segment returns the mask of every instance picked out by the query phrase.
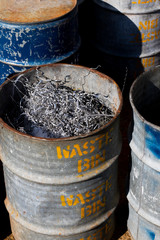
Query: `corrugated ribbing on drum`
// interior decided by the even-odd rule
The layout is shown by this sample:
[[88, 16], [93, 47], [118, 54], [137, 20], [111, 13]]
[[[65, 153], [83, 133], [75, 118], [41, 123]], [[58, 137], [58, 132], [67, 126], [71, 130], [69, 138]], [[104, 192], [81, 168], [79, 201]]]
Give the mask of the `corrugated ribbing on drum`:
[[[49, 78], [55, 76], [59, 79], [65, 79], [66, 76], [70, 76], [70, 80], [66, 84], [74, 89], [82, 89], [86, 91], [104, 94], [108, 95], [110, 107], [114, 109], [115, 115], [112, 120], [100, 128], [88, 134], [72, 137], [57, 139], [49, 139], [30, 136], [19, 132], [10, 127], [1, 119], [0, 122], [1, 127], [0, 134], [1, 157], [4, 167], [6, 189], [7, 193], [6, 206], [10, 215], [12, 230], [16, 240], [25, 239], [45, 239], [49, 240], [53, 238], [60, 240], [67, 240], [71, 239], [84, 240], [95, 237], [99, 240], [111, 238], [114, 228], [114, 212], [118, 202], [119, 196], [117, 182], [117, 163], [121, 148], [121, 138], [119, 128], [119, 116], [122, 105], [122, 96], [119, 88], [112, 79], [94, 70], [87, 68], [74, 65], [59, 64], [42, 66], [39, 70]], [[0, 112], [1, 116], [6, 110], [9, 103], [12, 99], [14, 80], [16, 76], [9, 80], [5, 81], [1, 87], [0, 94]], [[33, 81], [37, 71], [35, 67], [24, 72], [23, 76]], [[19, 89], [15, 89], [14, 94], [18, 93]], [[18, 78], [22, 81], [21, 77]]]
[[[52, 63], [59, 62], [66, 59], [70, 57], [78, 51], [80, 45], [80, 41], [78, 31], [77, 14], [77, 10], [76, 1], [71, 0], [73, 6], [72, 6], [71, 10], [64, 15], [54, 19], [50, 19], [43, 22], [42, 21], [36, 22], [29, 22], [21, 23], [4, 21], [4, 20], [0, 22], [0, 41], [1, 45], [0, 50], [0, 63], [1, 83], [5, 80], [7, 76], [13, 73], [23, 71], [27, 68], [40, 65]], [[63, 3], [65, 6], [66, 2]]]
[[[159, 208], [160, 194], [160, 161], [159, 163], [160, 155], [160, 149], [159, 145], [160, 133], [160, 127], [157, 112], [159, 108], [160, 90], [159, 80], [160, 74], [160, 67], [158, 66], [140, 76], [133, 84], [130, 93], [130, 100], [133, 110], [134, 121], [133, 124], [133, 130], [131, 134], [131, 139], [130, 144], [132, 155], [132, 166], [130, 176], [130, 187], [128, 197], [130, 208], [128, 224], [128, 227], [132, 235], [135, 240], [141, 240], [160, 239], [160, 212]], [[134, 224], [132, 223], [134, 218]]]

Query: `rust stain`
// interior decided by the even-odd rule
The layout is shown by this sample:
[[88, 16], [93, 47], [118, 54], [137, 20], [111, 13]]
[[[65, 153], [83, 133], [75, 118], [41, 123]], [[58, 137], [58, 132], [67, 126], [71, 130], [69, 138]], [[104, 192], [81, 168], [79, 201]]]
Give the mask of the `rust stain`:
[[0, 19], [4, 21], [16, 23], [28, 23], [48, 21], [62, 16], [66, 14], [72, 10], [75, 6], [77, 1], [75, 0], [8, 0], [0, 0]]
[[13, 236], [14, 235], [11, 235], [6, 238], [3, 240], [15, 240]]

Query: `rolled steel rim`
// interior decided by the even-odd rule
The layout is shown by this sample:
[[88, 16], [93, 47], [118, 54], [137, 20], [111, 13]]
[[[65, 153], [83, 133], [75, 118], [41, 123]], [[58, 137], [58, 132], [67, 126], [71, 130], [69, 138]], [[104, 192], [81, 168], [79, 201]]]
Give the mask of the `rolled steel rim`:
[[4, 23], [12, 25], [16, 25], [14, 26], [19, 25], [17, 26], [26, 25], [36, 25], [40, 24], [47, 23], [55, 21], [60, 20], [67, 17], [69, 15], [77, 8], [78, 4], [77, 5], [77, 0], [72, 0], [74, 3], [73, 7], [67, 12], [64, 14], [58, 17], [53, 18], [46, 20], [39, 21], [25, 22], [17, 22], [9, 21], [1, 19], [0, 18], [0, 23]]

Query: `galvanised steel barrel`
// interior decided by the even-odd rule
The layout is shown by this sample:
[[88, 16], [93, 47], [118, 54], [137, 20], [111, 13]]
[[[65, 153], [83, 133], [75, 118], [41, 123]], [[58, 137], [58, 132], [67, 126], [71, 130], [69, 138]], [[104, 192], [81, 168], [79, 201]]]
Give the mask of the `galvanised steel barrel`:
[[132, 86], [130, 93], [130, 100], [133, 110], [133, 129], [131, 132], [131, 139], [130, 144], [132, 156], [132, 163], [130, 177], [130, 184], [128, 196], [129, 204], [129, 211], [128, 228], [135, 240], [156, 240], [160, 239], [160, 207], [159, 209], [160, 202], [160, 161], [159, 163], [160, 155], [160, 121], [158, 113], [160, 104], [159, 102], [160, 96], [160, 66], [157, 67], [139, 76]]
[[[91, 16], [89, 25], [90, 25], [88, 37], [95, 48], [99, 50], [103, 56], [100, 58], [104, 58], [104, 69], [106, 66], [106, 72], [110, 70], [111, 65], [114, 65], [113, 57], [117, 63], [114, 69], [117, 69], [117, 65], [121, 69], [127, 67], [128, 69], [128, 79], [130, 79], [130, 76], [136, 76], [143, 71], [146, 70], [144, 62], [149, 61], [150, 58], [156, 59], [156, 61], [152, 61], [152, 65], [155, 66], [160, 63], [160, 52], [159, 48], [160, 40], [160, 15], [159, 0], [146, 0], [148, 1], [140, 0], [92, 0], [91, 9]], [[114, 75], [115, 70], [113, 70], [112, 73]], [[138, 62], [138, 65], [135, 63]], [[105, 61], [107, 62], [105, 65]], [[109, 65], [107, 64], [109, 61]]]
[[115, 8], [119, 11], [125, 13], [131, 13], [131, 15], [134, 11], [136, 14], [141, 13], [145, 13], [160, 10], [159, 0], [129, 0], [125, 1], [121, 0], [95, 0], [96, 3], [100, 2], [109, 4], [108, 9], [115, 10]]
[[[16, 240], [41, 239], [49, 240], [53, 239], [62, 240], [82, 240], [95, 239], [99, 240], [110, 239], [114, 230], [114, 212], [119, 200], [119, 196], [117, 182], [117, 163], [121, 148], [121, 139], [119, 127], [119, 117], [122, 105], [122, 97], [121, 92], [117, 84], [110, 77], [91, 69], [75, 65], [59, 64], [40, 66], [40, 71], [47, 77], [51, 79], [55, 77], [62, 80], [68, 76], [67, 86], [71, 86], [75, 89], [82, 89], [88, 92], [100, 93], [108, 97], [109, 107], [114, 110], [115, 115], [112, 120], [100, 128], [88, 134], [72, 137], [56, 139], [49, 139], [31, 136], [17, 131], [0, 119], [0, 145], [1, 159], [3, 163], [7, 196], [5, 203], [10, 216], [13, 234]], [[21, 75], [14, 76], [9, 80], [5, 81], [0, 88], [0, 116], [2, 117], [15, 102], [15, 97], [19, 98], [19, 93], [24, 90], [21, 83], [27, 79], [32, 82], [37, 75], [37, 68], [33, 68], [26, 71]]]
[[4, 81], [8, 75], [18, 72], [23, 71], [27, 68], [40, 65], [58, 62], [66, 59], [74, 55], [79, 50], [80, 42], [78, 31], [77, 10], [77, 0], [63, 0], [55, 1], [51, 0], [47, 1], [42, 1], [38, 0], [32, 1], [20, 1], [12, 0], [0, 5], [0, 77], [0, 84]]
[[102, 71], [116, 80], [121, 89], [124, 87], [128, 92], [134, 79], [136, 79], [139, 75], [145, 71], [147, 71], [156, 66], [160, 64], [160, 54], [153, 56], [142, 58], [127, 58], [105, 54], [105, 53], [94, 49], [94, 55], [96, 55], [97, 61], [96, 59], [96, 64], [102, 65], [101, 66]]

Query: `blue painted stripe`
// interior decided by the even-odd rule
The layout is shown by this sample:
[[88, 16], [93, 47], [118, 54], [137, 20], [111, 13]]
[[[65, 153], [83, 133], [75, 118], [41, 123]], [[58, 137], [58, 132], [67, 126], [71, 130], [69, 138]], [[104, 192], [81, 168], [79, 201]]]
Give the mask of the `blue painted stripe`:
[[155, 233], [148, 229], [147, 228], [147, 232], [150, 240], [155, 240]]
[[160, 131], [159, 131], [148, 125], [145, 125], [146, 137], [145, 142], [146, 146], [157, 159], [160, 159]]

